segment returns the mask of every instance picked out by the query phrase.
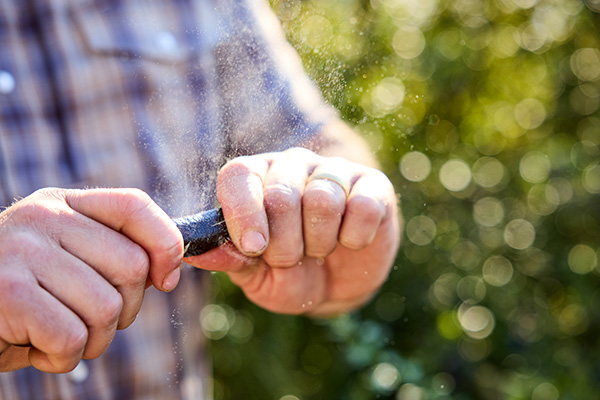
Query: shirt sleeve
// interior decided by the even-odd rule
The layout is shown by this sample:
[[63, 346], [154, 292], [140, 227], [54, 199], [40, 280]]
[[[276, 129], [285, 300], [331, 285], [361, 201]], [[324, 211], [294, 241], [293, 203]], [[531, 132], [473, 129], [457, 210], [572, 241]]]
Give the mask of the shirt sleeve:
[[228, 8], [230, 25], [223, 28], [228, 30], [216, 48], [215, 56], [222, 96], [224, 127], [230, 141], [230, 156], [282, 150], [294, 146], [300, 146], [316, 134], [327, 121], [338, 116], [336, 111], [325, 102], [316, 86], [305, 73], [299, 56], [285, 38], [281, 25], [266, 1], [260, 0], [222, 1]]

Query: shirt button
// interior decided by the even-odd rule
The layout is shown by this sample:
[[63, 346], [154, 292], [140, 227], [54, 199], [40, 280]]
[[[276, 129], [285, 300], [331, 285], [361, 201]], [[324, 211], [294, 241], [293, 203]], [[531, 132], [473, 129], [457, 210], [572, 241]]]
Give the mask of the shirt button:
[[171, 32], [167, 31], [160, 31], [155, 37], [155, 44], [160, 51], [167, 53], [177, 50], [178, 46], [177, 40], [175, 36]]
[[74, 370], [73, 370], [67, 374], [68, 377], [72, 382], [77, 384], [82, 383], [88, 378], [89, 374], [89, 368], [85, 361], [81, 360]]
[[16, 86], [16, 82], [14, 77], [13, 76], [13, 75], [6, 71], [0, 70], [0, 94], [5, 94], [5, 95], [9, 94], [13, 92]]

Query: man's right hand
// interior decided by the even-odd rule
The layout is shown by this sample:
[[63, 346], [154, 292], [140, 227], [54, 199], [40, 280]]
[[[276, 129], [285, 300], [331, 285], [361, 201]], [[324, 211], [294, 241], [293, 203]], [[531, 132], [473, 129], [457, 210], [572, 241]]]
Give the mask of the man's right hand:
[[69, 190], [52, 188], [37, 191], [0, 213], [0, 372], [13, 370], [31, 365], [42, 371], [59, 373], [71, 371], [82, 358], [90, 359], [99, 357], [107, 348], [114, 336], [116, 329], [127, 328], [135, 319], [141, 306], [145, 289], [151, 284], [163, 291], [170, 291], [178, 284], [183, 254], [183, 240], [174, 223], [144, 192], [134, 189], [109, 189]]

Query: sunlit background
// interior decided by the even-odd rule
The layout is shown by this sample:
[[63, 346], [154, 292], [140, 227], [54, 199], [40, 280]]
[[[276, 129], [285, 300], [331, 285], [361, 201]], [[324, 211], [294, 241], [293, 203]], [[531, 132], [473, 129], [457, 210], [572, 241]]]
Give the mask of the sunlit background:
[[362, 311], [327, 322], [269, 314], [248, 303], [224, 275], [214, 274], [216, 303], [206, 307], [200, 316], [204, 332], [212, 341], [215, 399], [299, 400], [320, 399], [364, 400], [369, 399], [419, 400], [432, 399], [594, 399], [600, 396], [600, 153], [600, 0], [272, 0], [272, 5], [310, 73], [333, 105], [370, 143], [401, 197], [406, 224], [403, 244], [391, 276], [378, 296]]

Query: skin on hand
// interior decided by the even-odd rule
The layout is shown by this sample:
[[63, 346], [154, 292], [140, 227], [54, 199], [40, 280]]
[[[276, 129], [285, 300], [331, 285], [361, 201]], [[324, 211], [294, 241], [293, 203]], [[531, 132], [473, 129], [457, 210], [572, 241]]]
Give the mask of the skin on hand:
[[47, 372], [69, 372], [83, 358], [96, 358], [104, 352], [112, 340], [116, 330], [126, 328], [134, 321], [141, 306], [145, 289], [151, 284], [163, 291], [172, 290], [178, 283], [183, 253], [183, 242], [179, 232], [171, 220], [144, 192], [134, 189], [110, 189], [68, 190], [51, 188], [38, 191], [13, 205], [0, 214], [0, 371], [9, 371], [30, 365]]
[[[232, 242], [203, 255], [186, 258], [186, 262], [203, 269], [226, 271], [234, 283], [240, 286], [250, 300], [271, 311], [292, 314], [329, 315], [350, 310], [368, 301], [387, 277], [399, 245], [399, 224], [396, 195], [388, 178], [378, 170], [337, 157], [323, 157], [305, 149], [296, 148], [279, 153], [272, 153], [236, 158], [225, 165], [219, 173], [217, 191]], [[350, 190], [347, 196], [341, 185], [329, 179], [309, 179], [312, 173], [336, 176], [350, 183]]]

